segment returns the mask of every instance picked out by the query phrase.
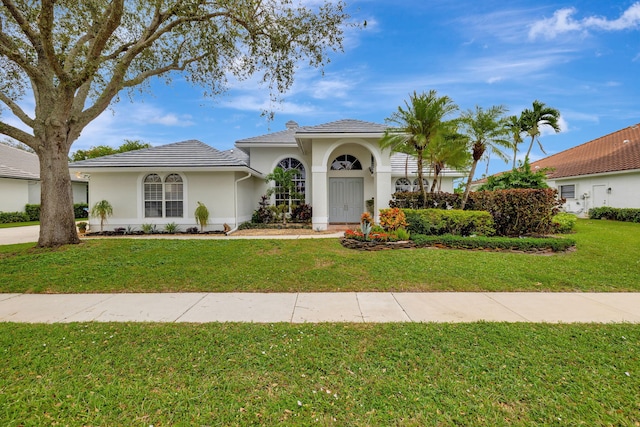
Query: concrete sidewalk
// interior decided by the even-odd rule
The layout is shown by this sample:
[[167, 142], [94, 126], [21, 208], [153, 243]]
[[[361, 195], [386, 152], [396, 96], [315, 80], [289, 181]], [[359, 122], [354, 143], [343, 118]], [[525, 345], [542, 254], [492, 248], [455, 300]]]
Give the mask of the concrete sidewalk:
[[590, 322], [604, 323], [619, 322], [640, 323], [640, 293], [400, 293], [359, 293], [177, 293], [153, 294], [0, 294], [0, 321], [9, 322], [47, 323], [96, 321], [103, 322], [252, 322], [261, 323], [284, 322], [291, 323], [344, 322], [366, 323], [387, 322], [540, 322], [557, 323]]

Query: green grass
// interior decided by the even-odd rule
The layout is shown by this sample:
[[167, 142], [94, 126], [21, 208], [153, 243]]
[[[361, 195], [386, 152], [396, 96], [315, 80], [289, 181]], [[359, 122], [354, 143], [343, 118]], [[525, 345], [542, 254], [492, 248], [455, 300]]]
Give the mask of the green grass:
[[29, 221], [31, 222], [26, 222], [6, 223], [0, 223], [0, 229], [5, 228], [11, 228], [29, 226], [38, 225], [41, 223], [38, 221]]
[[434, 324], [349, 325], [345, 324], [298, 325], [202, 324], [90, 324], [52, 325], [0, 324], [0, 426], [87, 425], [169, 426], [324, 425], [355, 426], [552, 426], [557, 425], [614, 426], [636, 426], [640, 420], [640, 329], [632, 325]]
[[547, 256], [514, 253], [434, 249], [399, 250], [374, 252], [361, 252], [343, 248], [337, 239], [307, 240], [149, 240], [123, 238], [91, 240], [84, 244], [53, 250], [34, 249], [32, 244], [0, 246], [0, 292], [63, 293], [98, 292], [165, 292], [192, 291], [215, 292], [243, 291], [272, 292], [313, 291], [640, 291], [640, 224], [592, 220], [578, 221], [576, 234], [570, 236], [577, 241], [577, 251]]

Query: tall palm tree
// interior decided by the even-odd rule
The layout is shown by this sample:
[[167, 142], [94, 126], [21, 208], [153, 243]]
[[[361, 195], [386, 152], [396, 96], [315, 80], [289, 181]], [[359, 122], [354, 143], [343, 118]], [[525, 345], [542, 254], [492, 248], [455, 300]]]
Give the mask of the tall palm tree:
[[457, 121], [450, 121], [451, 127], [440, 136], [432, 141], [427, 150], [427, 154], [433, 173], [433, 181], [431, 187], [430, 192], [440, 191], [440, 185], [441, 181], [439, 177], [441, 173], [447, 166], [454, 169], [459, 170], [467, 169], [471, 162], [470, 152], [467, 150], [468, 144], [468, 136], [458, 133], [458, 125]]
[[537, 141], [542, 152], [546, 154], [542, 145], [539, 140], [539, 137], [541, 133], [541, 128], [546, 127], [551, 127], [557, 134], [561, 130], [559, 125], [560, 113], [557, 109], [547, 106], [543, 103], [535, 99], [532, 106], [532, 109], [525, 109], [521, 115], [521, 121], [524, 131], [532, 138], [525, 158], [525, 162], [528, 162], [530, 153], [535, 142]]
[[512, 169], [515, 170], [516, 168], [516, 161], [519, 143], [520, 145], [523, 141], [522, 135], [524, 132], [523, 125], [520, 117], [514, 115], [507, 117], [505, 126], [506, 126], [508, 130], [512, 140], [513, 156], [513, 160]]
[[424, 201], [426, 197], [423, 175], [425, 150], [433, 139], [437, 137], [445, 128], [445, 118], [459, 108], [448, 96], [438, 96], [436, 90], [431, 90], [427, 93], [413, 93], [410, 97], [409, 102], [405, 101], [405, 107], [400, 106], [386, 121], [393, 125], [386, 130], [380, 141], [380, 146], [396, 152], [414, 152], [417, 158], [417, 172], [420, 191]]
[[508, 157], [500, 148], [509, 148], [513, 145], [506, 138], [508, 135], [508, 131], [504, 117], [506, 110], [505, 106], [493, 106], [485, 110], [482, 107], [476, 106], [475, 110], [469, 110], [461, 116], [462, 132], [468, 136], [471, 145], [472, 163], [466, 187], [461, 205], [462, 210], [466, 204], [478, 162], [482, 159], [485, 154], [494, 154], [503, 160], [508, 161]]

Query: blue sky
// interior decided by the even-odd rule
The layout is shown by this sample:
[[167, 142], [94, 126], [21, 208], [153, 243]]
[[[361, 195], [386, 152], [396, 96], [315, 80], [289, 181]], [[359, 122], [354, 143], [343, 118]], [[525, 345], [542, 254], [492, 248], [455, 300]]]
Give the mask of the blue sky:
[[[125, 139], [137, 139], [157, 145], [189, 139], [198, 139], [218, 149], [230, 149], [236, 140], [285, 129], [284, 123], [292, 119], [303, 125], [313, 125], [348, 118], [382, 123], [415, 91], [435, 90], [452, 98], [462, 110], [501, 104], [508, 108], [510, 114], [518, 114], [536, 99], [562, 111], [561, 134], [543, 134], [541, 141], [549, 155], [640, 122], [640, 2], [623, 0], [609, 1], [581, 1], [407, 0], [397, 1], [347, 1], [348, 11], [357, 22], [368, 22], [364, 29], [347, 31], [344, 53], [331, 54], [331, 62], [323, 71], [301, 67], [294, 85], [278, 104], [270, 104], [268, 88], [259, 85], [257, 78], [242, 82], [232, 81], [226, 94], [213, 99], [204, 98], [202, 88], [192, 87], [177, 78], [169, 88], [163, 83], [152, 84], [150, 94], [136, 95], [131, 102], [125, 96], [87, 128], [71, 150], [102, 144], [117, 146]], [[509, 165], [495, 158], [490, 161], [488, 171], [492, 173], [507, 169]], [[268, 122], [260, 113], [265, 109], [274, 110], [276, 119]], [[534, 149], [532, 159], [545, 157], [539, 150]], [[486, 172], [486, 165], [480, 165], [478, 174]]]

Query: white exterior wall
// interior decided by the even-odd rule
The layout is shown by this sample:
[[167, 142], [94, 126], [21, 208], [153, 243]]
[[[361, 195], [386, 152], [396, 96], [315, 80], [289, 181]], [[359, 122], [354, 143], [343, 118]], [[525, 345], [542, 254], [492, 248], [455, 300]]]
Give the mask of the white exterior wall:
[[25, 208], [25, 205], [29, 203], [29, 181], [27, 180], [3, 178], [0, 178], [0, 212], [24, 212]]
[[564, 206], [565, 211], [581, 216], [587, 216], [588, 210], [595, 207], [608, 206], [618, 208], [640, 208], [640, 171], [616, 174], [607, 174], [552, 180], [547, 182], [550, 187], [555, 188], [560, 192], [560, 185], [575, 185], [575, 198], [567, 200]]
[[[311, 156], [305, 155], [298, 148], [288, 147], [281, 148], [277, 147], [250, 147], [250, 166], [254, 169], [266, 175], [272, 172], [281, 160], [291, 157], [300, 161], [305, 168], [306, 180], [306, 203], [310, 204], [312, 199], [311, 190]], [[257, 209], [260, 197], [266, 193], [270, 185], [264, 181], [256, 180], [253, 185], [254, 189], [255, 206], [254, 209]]]

